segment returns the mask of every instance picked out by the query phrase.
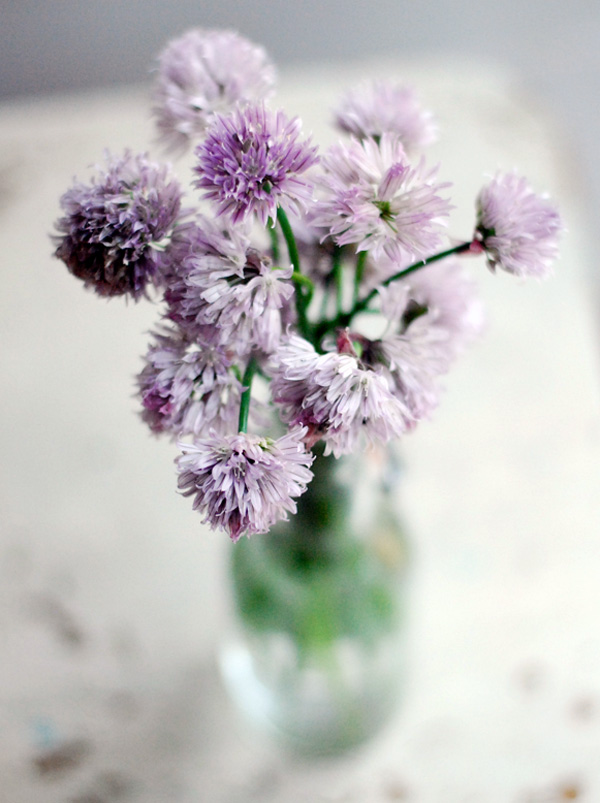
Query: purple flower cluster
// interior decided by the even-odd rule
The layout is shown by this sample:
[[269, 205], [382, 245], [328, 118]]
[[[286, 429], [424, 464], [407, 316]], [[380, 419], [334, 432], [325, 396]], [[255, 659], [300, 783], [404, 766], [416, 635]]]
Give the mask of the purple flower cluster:
[[387, 321], [386, 330], [380, 338], [372, 339], [356, 331], [342, 330], [338, 335], [334, 350], [320, 354], [303, 338], [292, 334], [274, 353], [270, 361], [271, 393], [282, 420], [288, 424], [306, 426], [308, 443], [324, 440], [326, 454], [333, 453], [336, 457], [354, 451], [362, 443], [384, 443], [414, 428], [417, 422], [430, 415], [439, 400], [439, 377], [446, 372], [464, 345], [481, 332], [483, 318], [473, 285], [464, 275], [460, 266], [454, 263], [448, 271], [435, 264], [403, 282], [381, 289], [381, 312]]
[[183, 454], [178, 458], [179, 488], [185, 496], [194, 496], [194, 508], [204, 514], [204, 521], [212, 527], [224, 529], [233, 541], [237, 541], [241, 535], [267, 532], [276, 521], [287, 518], [287, 513], [296, 513], [294, 498], [301, 495], [312, 478], [310, 468], [313, 458], [304, 450], [302, 429], [293, 429], [277, 440], [241, 433], [223, 437], [214, 432], [192, 444], [180, 443]]
[[299, 425], [307, 428], [308, 441], [314, 443], [322, 438], [325, 444], [325, 454], [333, 453], [336, 457], [354, 451], [362, 435], [371, 443], [385, 443], [393, 437], [398, 437], [406, 430], [408, 413], [400, 398], [394, 395], [387, 376], [363, 364], [353, 349], [348, 353], [336, 351], [319, 355], [310, 343], [297, 336], [293, 336], [278, 349], [273, 358], [271, 392], [274, 401], [279, 407], [282, 420], [292, 426]]
[[61, 205], [65, 214], [56, 224], [59, 233], [55, 255], [65, 263], [69, 271], [102, 296], [111, 296], [128, 294], [137, 299], [142, 295], [149, 280], [153, 279], [159, 271], [161, 260], [159, 247], [171, 233], [180, 213], [182, 191], [178, 183], [169, 173], [167, 168], [150, 162], [146, 155], [134, 155], [127, 151], [123, 157], [106, 155], [106, 167], [99, 167], [97, 176], [87, 185], [78, 182], [61, 197]]
[[273, 112], [263, 105], [249, 105], [237, 108], [228, 116], [217, 116], [207, 132], [205, 140], [196, 148], [197, 164], [195, 169], [197, 176], [194, 186], [203, 191], [204, 198], [215, 202], [219, 214], [230, 215], [234, 225], [254, 214], [264, 227], [269, 218], [275, 219], [278, 206], [295, 211], [304, 211], [312, 196], [312, 184], [300, 176], [317, 162], [316, 149], [308, 141], [300, 140], [301, 124], [298, 118], [288, 119], [282, 111]]
[[423, 160], [415, 165], [408, 160], [400, 138], [391, 134], [383, 134], [379, 141], [370, 138], [360, 141], [354, 139], [332, 146], [321, 160], [322, 173], [316, 180], [321, 193], [314, 205], [311, 217], [313, 225], [326, 230], [326, 236], [332, 237], [339, 246], [354, 244], [357, 251], [369, 251], [375, 258], [384, 253], [397, 260], [409, 258], [422, 258], [431, 253], [441, 242], [443, 224], [451, 208], [449, 201], [438, 194], [449, 185], [435, 183], [436, 169], [426, 169]]
[[182, 149], [191, 142], [200, 138], [216, 113], [228, 113], [240, 102], [260, 101], [271, 94], [275, 80], [275, 70], [265, 51], [234, 32], [197, 29], [193, 29], [169, 43], [160, 55], [154, 94], [154, 112], [161, 140], [174, 149]]
[[197, 435], [209, 429], [219, 432], [229, 432], [237, 421], [242, 385], [231, 370], [233, 363], [225, 349], [199, 340], [190, 341], [179, 332], [165, 329], [154, 334], [154, 340], [145, 357], [145, 365], [138, 378], [139, 391], [142, 403], [142, 418], [156, 434], [165, 432], [174, 436]]
[[301, 122], [265, 105], [274, 81], [274, 70], [264, 51], [232, 32], [195, 29], [170, 43], [160, 56], [154, 112], [162, 138], [174, 147], [196, 141], [192, 186], [198, 204], [182, 213], [180, 186], [165, 167], [151, 163], [145, 155], [109, 156], [89, 185], [77, 184], [60, 199], [64, 214], [57, 223], [56, 254], [74, 274], [101, 295], [145, 296], [149, 281], [163, 293], [161, 322], [154, 330], [137, 382], [142, 418], [153, 432], [177, 439], [182, 453], [178, 458], [179, 488], [212, 528], [223, 528], [232, 539], [265, 531], [294, 511], [311, 478], [312, 448], [322, 440], [322, 453], [336, 457], [405, 436], [432, 413], [440, 400], [441, 380], [465, 345], [482, 332], [483, 316], [472, 281], [465, 275], [459, 255], [485, 254], [489, 265], [519, 276], [545, 276], [557, 255], [562, 223], [556, 208], [515, 173], [499, 174], [479, 192], [473, 239], [452, 245], [444, 237], [451, 206], [436, 170], [409, 155], [433, 141], [432, 115], [422, 109], [413, 91], [391, 82], [372, 82], [344, 95], [335, 111], [335, 126], [349, 136], [318, 156], [316, 147], [301, 136]]
[[394, 328], [403, 334], [409, 331], [413, 340], [428, 341], [431, 347], [435, 347], [446, 369], [455, 357], [470, 343], [481, 334], [484, 326], [484, 312], [475, 284], [456, 257], [443, 263], [432, 264], [408, 276], [402, 281], [379, 287], [378, 292], [382, 313], [390, 323], [390, 331]]
[[290, 281], [292, 271], [290, 267], [282, 268], [273, 265], [269, 256], [255, 248], [243, 226], [224, 232], [215, 222], [201, 216], [188, 231], [187, 253], [182, 257], [178, 248], [179, 264], [165, 294], [169, 317], [191, 334], [210, 331], [210, 337], [217, 345], [226, 346], [242, 355], [249, 353], [253, 347], [270, 353], [278, 343], [285, 323], [291, 318], [290, 302], [295, 290]]
[[534, 193], [526, 179], [514, 173], [496, 175], [481, 191], [477, 199], [477, 217], [476, 238], [485, 251], [490, 269], [498, 267], [517, 276], [530, 276], [542, 278], [547, 275], [558, 254], [558, 241], [564, 225], [556, 208], [547, 197]]

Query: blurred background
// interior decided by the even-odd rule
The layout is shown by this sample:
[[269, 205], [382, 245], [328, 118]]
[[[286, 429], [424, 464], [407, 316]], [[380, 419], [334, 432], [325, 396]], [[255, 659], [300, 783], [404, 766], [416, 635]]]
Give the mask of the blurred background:
[[260, 0], [250, 3], [239, 0], [178, 0], [177, 4], [163, 0], [64, 0], [52, 2], [2, 0], [0, 36], [0, 96], [37, 95], [61, 90], [140, 82], [166, 39], [193, 25], [234, 28], [250, 38], [263, 43], [279, 65], [312, 61], [336, 61], [386, 54], [408, 57], [427, 55], [439, 60], [452, 56], [509, 64], [521, 73], [524, 80], [561, 105], [574, 129], [598, 122], [591, 116], [600, 86], [600, 6], [593, 0], [538, 0], [497, 2], [469, 0], [453, 4], [437, 0], [379, 0], [375, 2], [332, 0]]

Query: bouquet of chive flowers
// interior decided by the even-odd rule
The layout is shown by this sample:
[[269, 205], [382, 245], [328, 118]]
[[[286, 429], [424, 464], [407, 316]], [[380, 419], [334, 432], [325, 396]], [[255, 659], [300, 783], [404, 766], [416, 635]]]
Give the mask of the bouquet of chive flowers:
[[440, 378], [478, 329], [477, 300], [460, 255], [482, 255], [490, 267], [521, 276], [545, 277], [557, 255], [562, 223], [555, 206], [515, 173], [496, 174], [476, 197], [472, 235], [457, 244], [445, 239], [445, 224], [451, 208], [448, 189], [421, 153], [435, 137], [436, 126], [411, 89], [388, 82], [365, 83], [341, 98], [333, 114], [340, 141], [322, 153], [301, 131], [301, 123], [270, 104], [276, 73], [264, 50], [232, 32], [194, 29], [169, 44], [159, 58], [153, 109], [161, 142], [176, 151], [194, 147], [195, 164], [188, 198], [168, 166], [151, 161], [147, 154], [108, 155], [89, 184], [77, 183], [60, 199], [64, 215], [57, 221], [56, 255], [86, 286], [105, 296], [160, 299], [162, 317], [153, 334], [138, 381], [142, 417], [154, 433], [167, 433], [178, 441], [178, 486], [211, 527], [224, 529], [231, 538], [265, 532], [291, 512], [312, 479], [313, 450], [336, 457], [404, 436], [436, 408]]

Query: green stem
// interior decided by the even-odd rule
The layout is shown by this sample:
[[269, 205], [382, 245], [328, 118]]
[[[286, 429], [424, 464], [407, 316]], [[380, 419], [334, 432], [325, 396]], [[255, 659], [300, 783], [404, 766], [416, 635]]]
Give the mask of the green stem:
[[336, 246], [333, 253], [332, 261], [336, 295], [336, 314], [338, 315], [342, 314], [343, 308], [343, 281], [342, 258], [342, 250], [340, 247]]
[[257, 368], [257, 360], [252, 356], [247, 364], [242, 381], [244, 389], [241, 396], [240, 405], [238, 430], [241, 434], [247, 432], [251, 394], [252, 381]]
[[363, 278], [367, 259], [368, 253], [366, 250], [358, 253], [355, 273], [353, 302], [355, 306], [359, 298], [360, 286]]
[[[399, 279], [403, 278], [411, 273], [424, 267], [432, 263], [443, 259], [449, 256], [466, 252], [472, 247], [472, 240], [458, 245], [413, 264], [406, 268], [387, 278], [381, 285], [386, 286]], [[361, 303], [366, 302], [365, 307], [376, 295], [378, 290], [374, 289], [368, 295]]]
[[293, 271], [291, 278], [294, 283], [307, 289], [311, 296], [314, 291], [314, 284], [312, 280], [308, 277], [301, 273], [297, 271]]
[[298, 327], [302, 336], [310, 340], [310, 325], [307, 316], [307, 308], [312, 297], [312, 289], [305, 294], [303, 287], [307, 284], [298, 277], [304, 276], [301, 272], [299, 253], [293, 231], [286, 214], [282, 208], [278, 206], [277, 215], [277, 219], [286, 242], [290, 261], [293, 268], [293, 279], [296, 285], [296, 291], [295, 296], [298, 319]]
[[[334, 318], [320, 322], [315, 328], [315, 337], [318, 341], [329, 331], [348, 326], [355, 315], [366, 310], [371, 301], [376, 297], [378, 289], [374, 288], [362, 299], [356, 300], [351, 310], [346, 313], [339, 314]], [[428, 265], [452, 255], [463, 253], [469, 251], [472, 245], [472, 240], [458, 245], [413, 264], [387, 278], [379, 286], [387, 286]]]
[[277, 214], [277, 218], [287, 245], [289, 257], [294, 270], [300, 273], [300, 262], [298, 250], [294, 234], [286, 214], [282, 208], [278, 206]]
[[279, 243], [275, 221], [270, 218], [268, 222], [267, 227], [271, 241], [271, 247], [273, 263], [276, 264], [279, 262], [280, 256]]

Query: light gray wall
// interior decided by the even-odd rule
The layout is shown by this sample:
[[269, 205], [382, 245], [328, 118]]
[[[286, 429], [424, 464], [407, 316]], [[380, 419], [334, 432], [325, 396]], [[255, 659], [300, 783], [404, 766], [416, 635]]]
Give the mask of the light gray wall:
[[346, 58], [376, 53], [421, 54], [468, 53], [511, 64], [535, 81], [558, 73], [574, 77], [600, 66], [600, 4], [595, 0], [483, 0], [369, 0], [191, 0], [0, 0], [0, 97], [53, 92], [58, 90], [143, 80], [156, 54], [166, 41], [191, 26], [230, 27], [264, 45], [278, 63]]

